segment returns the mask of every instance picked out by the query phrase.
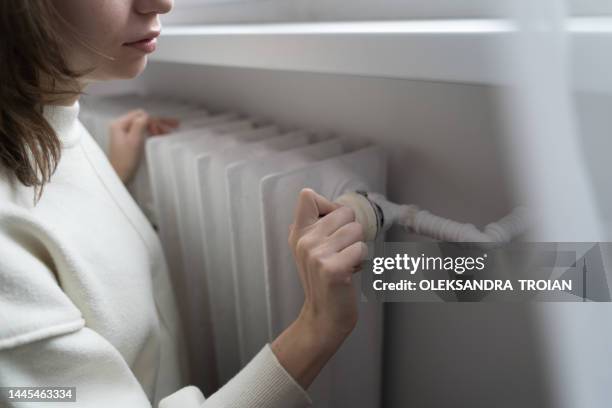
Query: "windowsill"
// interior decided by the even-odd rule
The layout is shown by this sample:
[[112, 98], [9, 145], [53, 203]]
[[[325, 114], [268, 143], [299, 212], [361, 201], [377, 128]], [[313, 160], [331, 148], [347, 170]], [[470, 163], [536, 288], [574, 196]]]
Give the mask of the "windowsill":
[[[152, 55], [152, 60], [181, 63], [358, 75], [394, 78], [500, 85], [509, 82], [503, 68], [509, 66], [509, 46], [516, 29], [511, 21], [499, 19], [476, 20], [421, 20], [407, 21], [227, 25], [187, 26], [172, 26], [164, 28], [157, 52]], [[600, 87], [606, 81], [606, 89], [612, 89], [612, 79], [598, 73], [608, 72], [603, 50], [601, 41], [609, 41], [612, 37], [612, 18], [573, 18], [567, 25], [575, 46], [574, 69], [581, 78], [586, 78], [586, 87]]]

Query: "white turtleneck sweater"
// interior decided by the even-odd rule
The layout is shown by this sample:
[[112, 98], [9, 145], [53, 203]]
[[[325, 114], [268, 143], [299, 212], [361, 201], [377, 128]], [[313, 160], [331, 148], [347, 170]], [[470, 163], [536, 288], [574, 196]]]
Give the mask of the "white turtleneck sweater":
[[44, 115], [62, 142], [62, 157], [38, 204], [33, 204], [34, 190], [20, 184], [12, 174], [0, 165], [0, 386], [51, 386], [76, 387], [77, 407], [145, 407], [158, 404], [162, 408], [218, 407], [254, 407], [279, 408], [310, 406], [310, 398], [278, 362], [268, 345], [238, 374], [208, 399], [195, 387], [182, 387], [182, 348], [177, 313], [165, 261], [158, 237], [117, 176], [105, 156], [78, 119], [79, 102], [67, 107], [45, 107]]

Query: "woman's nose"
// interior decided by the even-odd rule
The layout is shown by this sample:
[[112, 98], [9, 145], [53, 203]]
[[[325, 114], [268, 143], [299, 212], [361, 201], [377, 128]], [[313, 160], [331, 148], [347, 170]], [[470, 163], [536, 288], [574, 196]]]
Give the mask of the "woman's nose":
[[136, 0], [135, 7], [138, 13], [145, 14], [149, 14], [153, 13], [158, 14], [163, 14], [167, 13], [171, 10], [173, 6], [174, 0]]

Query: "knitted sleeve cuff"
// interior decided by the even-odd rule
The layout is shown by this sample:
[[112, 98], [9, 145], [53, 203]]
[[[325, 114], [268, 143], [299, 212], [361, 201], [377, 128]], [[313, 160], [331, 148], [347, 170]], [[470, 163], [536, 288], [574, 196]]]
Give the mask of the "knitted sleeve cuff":
[[311, 406], [312, 402], [307, 393], [282, 366], [274, 354], [268, 343], [241, 371], [220, 390], [211, 397], [210, 401], [221, 402], [220, 406], [270, 408], [299, 408]]
[[161, 401], [158, 408], [187, 407], [193, 407], [200, 406], [204, 408], [229, 407], [242, 408], [304, 408], [312, 405], [312, 401], [307, 393], [282, 366], [272, 351], [268, 343], [245, 367], [224, 386], [204, 401], [201, 392], [196, 387], [186, 387]]

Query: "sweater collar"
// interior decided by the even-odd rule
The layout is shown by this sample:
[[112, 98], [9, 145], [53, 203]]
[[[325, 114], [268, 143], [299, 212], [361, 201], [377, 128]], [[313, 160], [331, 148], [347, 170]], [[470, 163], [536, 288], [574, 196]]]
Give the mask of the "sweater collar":
[[78, 126], [79, 102], [77, 101], [72, 105], [67, 106], [63, 105], [47, 105], [43, 106], [43, 115], [50, 125], [53, 128], [61, 142], [63, 148], [68, 148], [77, 144], [80, 138], [81, 133]]

